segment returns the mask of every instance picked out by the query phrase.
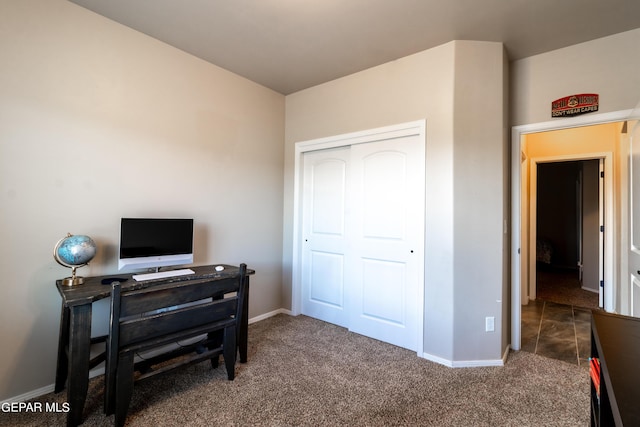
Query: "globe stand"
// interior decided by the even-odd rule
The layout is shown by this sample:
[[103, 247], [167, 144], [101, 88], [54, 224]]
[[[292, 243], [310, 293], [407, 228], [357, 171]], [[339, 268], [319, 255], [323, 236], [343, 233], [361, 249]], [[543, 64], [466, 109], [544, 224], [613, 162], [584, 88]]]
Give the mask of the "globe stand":
[[76, 275], [77, 268], [88, 265], [88, 262], [95, 256], [96, 250], [96, 246], [94, 241], [90, 237], [81, 235], [77, 237], [67, 232], [67, 236], [59, 240], [54, 247], [53, 256], [56, 262], [65, 267], [71, 268], [72, 272], [71, 277], [67, 277], [61, 280], [62, 285], [70, 287], [84, 284], [84, 278]]
[[80, 276], [76, 276], [76, 271], [77, 267], [72, 267], [72, 275], [73, 276], [62, 279], [62, 284], [65, 286], [73, 286], [80, 285], [84, 283], [84, 278]]

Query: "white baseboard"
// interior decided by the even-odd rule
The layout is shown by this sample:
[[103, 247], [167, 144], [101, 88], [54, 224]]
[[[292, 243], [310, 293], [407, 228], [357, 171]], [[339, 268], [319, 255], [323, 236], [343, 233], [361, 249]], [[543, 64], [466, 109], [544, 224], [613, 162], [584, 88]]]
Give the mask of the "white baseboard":
[[285, 309], [279, 309], [271, 312], [260, 315], [249, 319], [248, 322], [250, 324], [267, 319], [268, 318], [275, 316], [279, 314], [283, 314], [292, 315], [292, 311]]
[[28, 392], [21, 395], [10, 398], [2, 401], [0, 404], [8, 403], [21, 402], [27, 401], [34, 398], [53, 392], [55, 388], [55, 384], [51, 384], [35, 390], [33, 390]]
[[458, 361], [453, 361], [436, 356], [427, 353], [423, 353], [421, 357], [436, 363], [452, 368], [480, 367], [499, 366], [504, 366], [509, 352], [509, 348], [508, 345], [501, 359], [476, 360]]
[[504, 362], [500, 359], [492, 359], [494, 360], [488, 359], [490, 360], [483, 360], [457, 361], [453, 362], [453, 368], [483, 367], [500, 366], [504, 366]]
[[433, 355], [427, 353], [423, 353], [418, 355], [423, 358], [438, 364], [443, 365], [447, 367], [453, 367], [453, 365], [452, 361]]

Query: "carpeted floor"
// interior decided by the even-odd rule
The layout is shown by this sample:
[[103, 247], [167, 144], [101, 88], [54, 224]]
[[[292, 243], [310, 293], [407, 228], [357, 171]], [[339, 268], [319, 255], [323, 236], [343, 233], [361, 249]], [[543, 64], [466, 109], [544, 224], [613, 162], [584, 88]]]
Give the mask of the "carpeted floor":
[[[589, 376], [586, 368], [524, 352], [511, 352], [504, 367], [450, 368], [420, 358], [413, 352], [351, 333], [342, 328], [303, 316], [279, 315], [249, 326], [249, 363], [237, 365], [235, 381], [227, 382], [223, 366], [213, 371], [206, 362], [136, 385], [127, 421], [128, 426], [474, 426], [585, 426], [589, 424]], [[105, 417], [102, 412], [102, 378], [91, 380], [84, 426], [113, 426], [113, 416]], [[65, 424], [65, 414], [0, 414], [0, 424], [9, 426], [56, 426]], [[65, 402], [65, 393], [49, 394], [35, 400], [41, 402]]]

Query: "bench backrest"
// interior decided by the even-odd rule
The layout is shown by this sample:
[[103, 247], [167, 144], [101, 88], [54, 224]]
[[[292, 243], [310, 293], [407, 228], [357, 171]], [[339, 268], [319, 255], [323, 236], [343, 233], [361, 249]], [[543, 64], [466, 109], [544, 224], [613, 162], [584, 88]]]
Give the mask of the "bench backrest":
[[221, 279], [194, 279], [176, 283], [154, 285], [141, 289], [123, 291], [119, 283], [112, 284], [112, 305], [110, 323], [110, 331], [111, 353], [127, 348], [139, 350], [156, 346], [179, 339], [197, 335], [204, 329], [211, 329], [211, 325], [219, 323], [233, 322], [240, 318], [246, 289], [246, 265], [242, 263], [236, 275]]

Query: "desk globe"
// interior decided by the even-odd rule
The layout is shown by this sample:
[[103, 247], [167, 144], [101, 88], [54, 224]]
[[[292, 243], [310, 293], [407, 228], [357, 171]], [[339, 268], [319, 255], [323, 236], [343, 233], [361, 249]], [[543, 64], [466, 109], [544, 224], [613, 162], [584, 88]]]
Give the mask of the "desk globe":
[[90, 237], [83, 235], [73, 235], [68, 232], [67, 236], [59, 240], [54, 247], [53, 256], [56, 261], [61, 265], [72, 269], [72, 275], [62, 280], [62, 284], [66, 286], [73, 286], [83, 284], [84, 278], [76, 275], [76, 269], [83, 266], [87, 265], [96, 254], [96, 244]]

